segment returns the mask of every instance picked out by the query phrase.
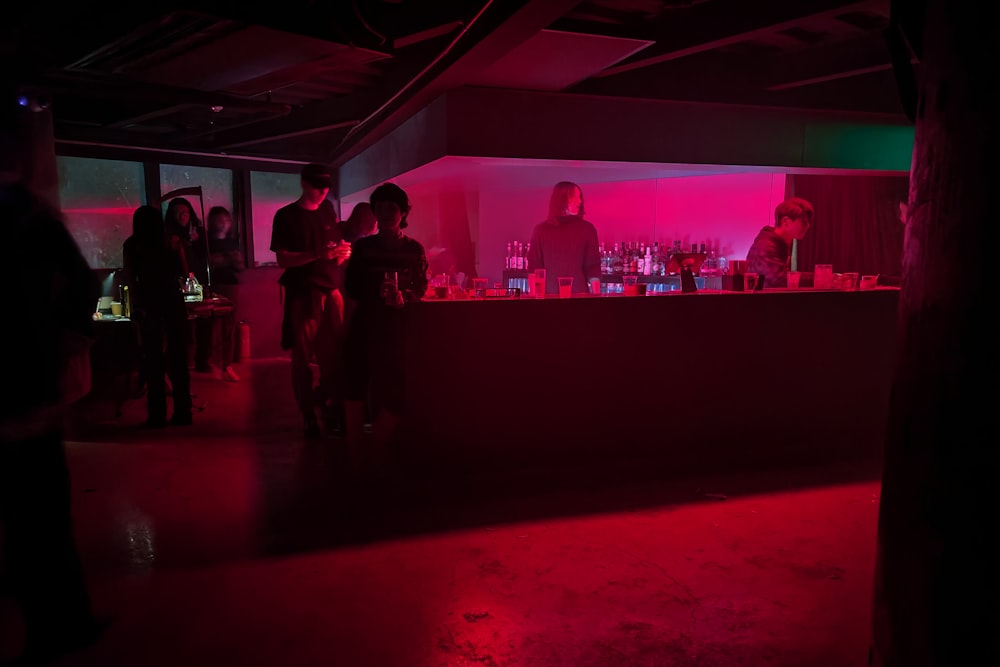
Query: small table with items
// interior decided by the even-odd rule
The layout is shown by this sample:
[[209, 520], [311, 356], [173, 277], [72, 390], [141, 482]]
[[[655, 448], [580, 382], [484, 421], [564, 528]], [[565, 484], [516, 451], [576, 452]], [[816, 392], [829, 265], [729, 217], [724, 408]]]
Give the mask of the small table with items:
[[[116, 416], [120, 416], [125, 402], [136, 394], [140, 387], [134, 386], [139, 366], [139, 332], [135, 322], [129, 318], [99, 311], [95, 316], [96, 339], [91, 353], [93, 380], [92, 394], [109, 394], [114, 400]], [[236, 309], [230, 299], [218, 295], [201, 301], [186, 302], [188, 321], [198, 326], [198, 322], [205, 322], [212, 327], [212, 357], [223, 353], [221, 339], [214, 336], [215, 322], [232, 325]]]

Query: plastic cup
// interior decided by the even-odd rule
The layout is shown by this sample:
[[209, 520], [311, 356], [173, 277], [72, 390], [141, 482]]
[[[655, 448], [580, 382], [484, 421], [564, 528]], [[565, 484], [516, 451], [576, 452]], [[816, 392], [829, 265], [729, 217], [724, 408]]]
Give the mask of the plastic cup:
[[488, 286], [488, 278], [472, 278], [473, 292], [473, 298], [481, 298], [485, 297], [485, 291]]
[[574, 280], [572, 276], [558, 276], [557, 280], [560, 298], [572, 298], [573, 279]]
[[535, 269], [533, 276], [530, 280], [531, 284], [531, 291], [535, 298], [544, 298], [546, 291], [546, 282], [547, 272], [545, 268]]
[[787, 287], [790, 289], [798, 289], [800, 285], [801, 272], [795, 271], [789, 271], [787, 274]]
[[819, 289], [831, 289], [833, 286], [833, 264], [816, 264], [814, 267], [814, 288]]
[[634, 275], [625, 275], [622, 277], [623, 289], [623, 294], [626, 296], [639, 296], [638, 285], [638, 276]]

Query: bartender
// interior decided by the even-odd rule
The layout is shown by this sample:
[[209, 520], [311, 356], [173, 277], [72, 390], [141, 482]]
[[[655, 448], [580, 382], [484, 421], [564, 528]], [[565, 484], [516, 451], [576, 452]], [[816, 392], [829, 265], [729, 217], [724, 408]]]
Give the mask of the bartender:
[[590, 279], [600, 278], [601, 270], [598, 236], [596, 227], [584, 218], [585, 212], [582, 190], [577, 184], [563, 180], [554, 186], [550, 199], [547, 219], [534, 227], [530, 243], [529, 266], [533, 269], [546, 269], [546, 292], [558, 292], [557, 277], [573, 276], [573, 293], [587, 293]]
[[747, 255], [747, 272], [758, 274], [763, 282], [763, 287], [786, 287], [793, 241], [803, 239], [810, 228], [814, 217], [814, 209], [811, 203], [802, 198], [791, 197], [778, 204], [774, 212], [775, 226], [766, 225], [762, 228], [755, 239]]

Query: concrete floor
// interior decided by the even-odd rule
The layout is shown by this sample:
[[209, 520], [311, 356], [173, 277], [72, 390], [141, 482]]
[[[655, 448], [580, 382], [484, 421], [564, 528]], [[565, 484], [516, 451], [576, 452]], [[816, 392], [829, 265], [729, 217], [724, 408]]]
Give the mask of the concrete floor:
[[[871, 591], [879, 490], [877, 461], [844, 461], [805, 468], [676, 479], [667, 465], [625, 464], [594, 470], [529, 471], [495, 474], [482, 470], [426, 470], [411, 464], [388, 478], [358, 482], [345, 476], [340, 440], [302, 441], [285, 360], [256, 360], [236, 366], [243, 380], [235, 384], [194, 372], [195, 404], [205, 404], [192, 427], [144, 431], [144, 401], [129, 401], [118, 418], [111, 404], [94, 399], [81, 407], [69, 446], [79, 544], [97, 608], [113, 616], [113, 624], [100, 644], [55, 663], [62, 666], [199, 667], [203, 665], [381, 667], [862, 667], [867, 664]], [[17, 621], [9, 607], [0, 613], [0, 659], [16, 651]]]

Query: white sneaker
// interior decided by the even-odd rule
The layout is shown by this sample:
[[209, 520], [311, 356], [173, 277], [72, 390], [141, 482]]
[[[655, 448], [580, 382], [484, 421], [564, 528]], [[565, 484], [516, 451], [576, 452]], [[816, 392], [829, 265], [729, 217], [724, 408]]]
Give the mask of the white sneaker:
[[223, 378], [231, 382], [239, 382], [240, 378], [231, 366], [227, 366], [223, 371]]

